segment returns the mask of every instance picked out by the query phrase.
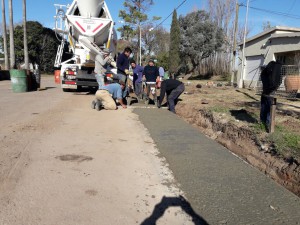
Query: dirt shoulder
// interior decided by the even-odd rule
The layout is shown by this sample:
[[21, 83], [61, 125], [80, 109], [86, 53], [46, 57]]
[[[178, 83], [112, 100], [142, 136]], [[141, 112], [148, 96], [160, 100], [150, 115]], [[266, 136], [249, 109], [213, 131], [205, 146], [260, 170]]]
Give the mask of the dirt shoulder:
[[0, 121], [2, 128], [0, 132], [0, 224], [45, 224], [140, 224], [150, 219], [159, 220], [160, 224], [193, 224], [190, 217], [182, 210], [177, 208], [165, 208], [169, 212], [154, 218], [153, 213], [156, 205], [162, 202], [166, 196], [176, 199], [183, 194], [175, 184], [172, 174], [163, 161], [158, 156], [158, 151], [149, 134], [136, 115], [132, 113], [131, 109], [111, 111], [97, 111], [90, 108], [90, 104], [94, 96], [87, 93], [63, 93], [59, 86], [54, 84], [53, 77], [42, 77], [42, 83], [46, 90], [40, 92], [12, 93], [9, 81], [0, 81], [0, 110], [1, 114]]
[[176, 109], [178, 114], [187, 121], [197, 127], [199, 130], [220, 143], [252, 165], [262, 171], [282, 185], [300, 197], [300, 128], [300, 101], [296, 100], [278, 99], [276, 115], [276, 125], [275, 132], [271, 134], [267, 133], [264, 127], [259, 123], [260, 97], [254, 90], [238, 89], [226, 86], [221, 82], [195, 81], [190, 81], [184, 80], [186, 87], [185, 94], [181, 95], [182, 101], [179, 102]]

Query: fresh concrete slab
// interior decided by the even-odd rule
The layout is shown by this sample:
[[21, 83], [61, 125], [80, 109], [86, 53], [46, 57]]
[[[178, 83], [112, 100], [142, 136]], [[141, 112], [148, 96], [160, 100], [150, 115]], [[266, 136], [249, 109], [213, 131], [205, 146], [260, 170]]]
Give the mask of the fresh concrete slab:
[[164, 109], [135, 108], [134, 112], [138, 115], [140, 120], [149, 131], [157, 146], [162, 157], [165, 157], [168, 164], [181, 188], [186, 194], [187, 199], [197, 214], [203, 218], [210, 224], [253, 224], [257, 225], [276, 224], [300, 224], [300, 199], [296, 196], [259, 171], [237, 157], [228, 150], [213, 140], [200, 133], [196, 128], [190, 125], [177, 116]]

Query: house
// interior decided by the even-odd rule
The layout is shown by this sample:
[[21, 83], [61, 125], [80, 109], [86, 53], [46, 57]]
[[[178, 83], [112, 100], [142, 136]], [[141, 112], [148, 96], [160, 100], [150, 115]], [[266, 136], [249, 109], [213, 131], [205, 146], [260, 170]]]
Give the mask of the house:
[[244, 57], [244, 68], [242, 67], [243, 47], [243, 43], [239, 43], [239, 60], [237, 80], [242, 85], [241, 78], [243, 75], [243, 86], [248, 88], [251, 87], [256, 87], [257, 82], [261, 71], [261, 66], [266, 65], [273, 60], [278, 60], [285, 65], [295, 65], [299, 66], [300, 58], [300, 28], [284, 27], [280, 26], [276, 26], [254, 36], [246, 40], [245, 44]]

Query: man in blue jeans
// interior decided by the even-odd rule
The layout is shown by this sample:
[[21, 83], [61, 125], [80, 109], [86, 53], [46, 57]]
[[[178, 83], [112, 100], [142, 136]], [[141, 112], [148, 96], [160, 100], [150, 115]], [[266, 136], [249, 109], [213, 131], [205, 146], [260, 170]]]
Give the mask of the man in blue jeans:
[[173, 79], [168, 79], [158, 83], [158, 88], [160, 85], [160, 95], [159, 100], [157, 105], [159, 109], [160, 108], [165, 95], [166, 93], [167, 95], [167, 101], [169, 109], [171, 112], [176, 113], [175, 110], [175, 105], [177, 104], [178, 98], [184, 91], [185, 89], [185, 87], [183, 83], [177, 80]]
[[[132, 52], [132, 50], [130, 47], [126, 47], [122, 53], [117, 57], [117, 65], [116, 63], [117, 69], [117, 73], [118, 79], [124, 81], [126, 85], [125, 89], [123, 91], [123, 96], [125, 96], [125, 97], [129, 95], [128, 84], [128, 76], [130, 72], [129, 71], [130, 61], [129, 63], [129, 58]], [[125, 101], [125, 98], [124, 99]]]
[[95, 59], [95, 67], [94, 72], [96, 73], [95, 76], [98, 84], [98, 88], [101, 88], [103, 85], [104, 87], [104, 79], [105, 73], [109, 66], [116, 67], [116, 63], [110, 55], [110, 50], [105, 48], [104, 48], [101, 53], [98, 54]]
[[268, 63], [268, 65], [262, 70], [261, 75], [261, 80], [263, 85], [263, 89], [261, 97], [261, 98], [260, 121], [264, 124], [267, 131], [269, 132], [271, 123], [270, 118], [271, 109], [272, 101], [272, 96], [281, 84], [281, 73], [282, 63], [278, 61], [272, 61]]
[[131, 62], [131, 66], [133, 70], [133, 77], [134, 91], [138, 99], [138, 100], [142, 99], [142, 91], [143, 93], [142, 84], [143, 72], [144, 68], [141, 66], [136, 64], [135, 60], [132, 60]]

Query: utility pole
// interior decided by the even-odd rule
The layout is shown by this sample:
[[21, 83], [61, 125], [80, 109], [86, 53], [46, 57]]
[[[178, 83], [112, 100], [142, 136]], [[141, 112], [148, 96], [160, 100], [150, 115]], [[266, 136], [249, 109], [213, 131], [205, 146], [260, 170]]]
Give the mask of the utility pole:
[[[139, 65], [141, 65], [141, 57], [142, 59], [141, 50], [141, 21], [139, 18]], [[141, 13], [141, 0], [139, 0], [139, 17]]]
[[141, 65], [141, 61], [142, 57], [141, 52], [141, 26], [139, 23], [139, 65]]
[[235, 69], [236, 65], [235, 67], [236, 61], [236, 41], [237, 31], [238, 23], [239, 7], [238, 0], [236, 0], [236, 13], [235, 17], [234, 34], [233, 49], [233, 53], [232, 68], [231, 66], [232, 70], [231, 81], [231, 86], [233, 86], [234, 79], [235, 75]]
[[6, 1], [2, 0], [2, 6], [1, 4], [2, 8], [2, 22], [3, 38], [3, 44], [4, 52], [5, 64], [5, 68], [3, 69], [8, 70], [10, 68], [8, 55], [8, 51], [7, 36], [6, 20], [5, 7], [5, 2]]
[[242, 67], [239, 83], [239, 88], [243, 88], [244, 71], [245, 67], [244, 69], [245, 59], [245, 46], [246, 38], [247, 28], [248, 14], [249, 4], [249, 0], [247, 0], [247, 7], [246, 14], [245, 23], [244, 36], [243, 43], [242, 60]]

